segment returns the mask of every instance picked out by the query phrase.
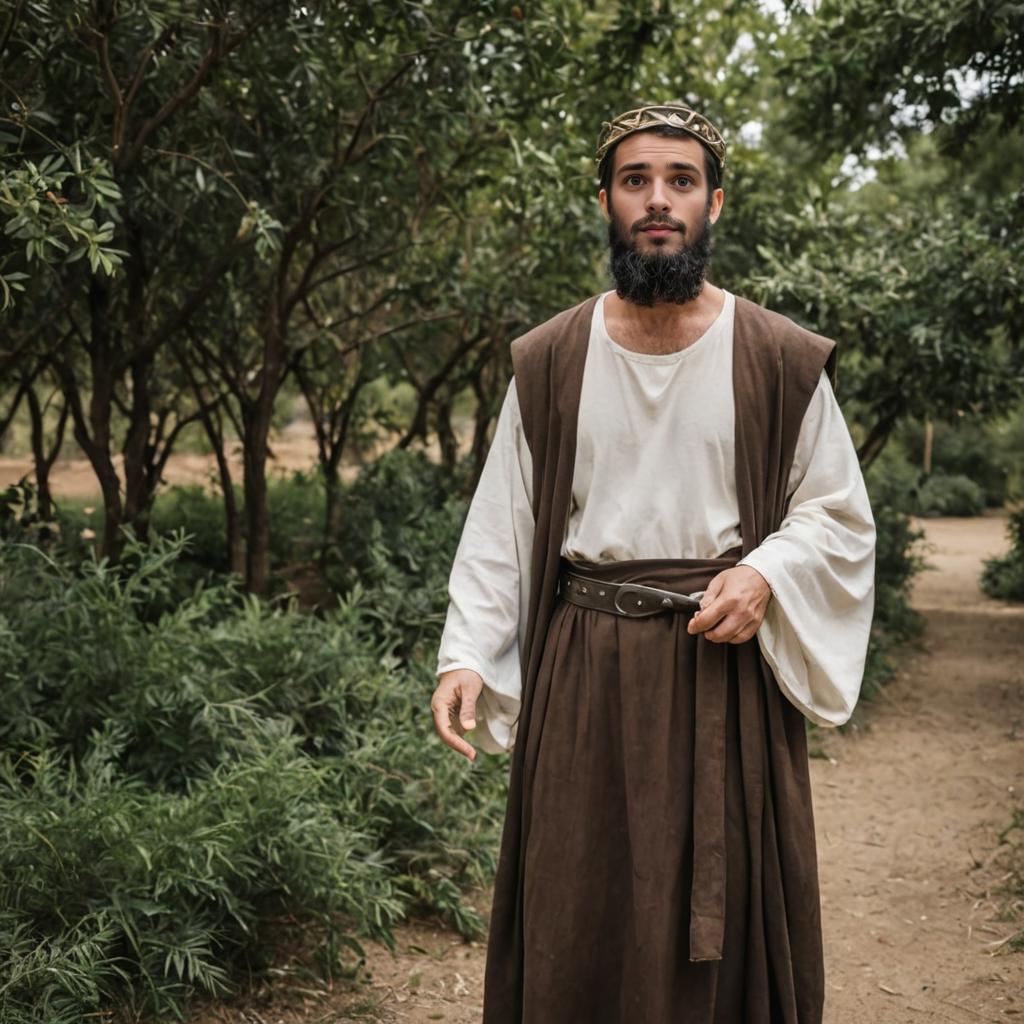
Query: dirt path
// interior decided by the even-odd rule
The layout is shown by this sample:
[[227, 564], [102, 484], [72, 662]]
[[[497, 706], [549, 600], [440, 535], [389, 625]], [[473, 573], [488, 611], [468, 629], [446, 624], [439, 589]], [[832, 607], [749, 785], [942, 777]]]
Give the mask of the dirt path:
[[[999, 890], [1007, 873], [1007, 847], [997, 840], [1024, 796], [1024, 609], [989, 601], [976, 585], [982, 558], [1005, 549], [1004, 518], [935, 520], [925, 523], [934, 569], [918, 581], [914, 604], [927, 614], [928, 628], [921, 651], [904, 659], [900, 675], [862, 717], [858, 728], [822, 736], [823, 758], [812, 759], [827, 974], [826, 1024], [904, 1024], [1024, 1021], [1024, 953], [1012, 953], [1004, 940], [1024, 926], [1024, 907]], [[299, 1024], [376, 1020], [398, 1024], [479, 1024], [484, 950], [442, 930], [420, 925], [399, 930], [399, 956], [371, 947], [369, 973], [356, 989], [309, 1001], [305, 1008], [223, 1009], [210, 1021]], [[488, 896], [482, 893], [476, 905], [486, 913]]]
[[[268, 462], [268, 473], [272, 478], [278, 476], [286, 477], [296, 470], [316, 470], [317, 452], [315, 437], [307, 415], [296, 415], [295, 419], [279, 431], [275, 431], [270, 438], [271, 457]], [[96, 474], [87, 458], [79, 456], [62, 458], [56, 461], [50, 475], [50, 488], [54, 497], [60, 499], [92, 499], [102, 505]], [[166, 486], [201, 485], [209, 488], [219, 479], [215, 457], [211, 454], [175, 450], [164, 468], [162, 479]], [[7, 456], [0, 458], [0, 490], [26, 477], [34, 483], [34, 464], [30, 454], [22, 454], [15, 457]], [[240, 484], [243, 477], [241, 445], [229, 444], [227, 455], [233, 479]], [[122, 494], [124, 489], [123, 455], [115, 454], [111, 460], [121, 480]], [[346, 481], [353, 479], [359, 470], [357, 465], [345, 465], [340, 473]]]
[[867, 726], [844, 735], [828, 734], [825, 749], [832, 759], [814, 762], [814, 793], [821, 873], [828, 989], [827, 1024], [854, 1022], [993, 1022], [1024, 1018], [1024, 956], [997, 944], [1020, 929], [1023, 906], [1016, 906], [1017, 923], [1000, 919], [1000, 909], [1013, 910], [996, 890], [1007, 870], [997, 834], [1007, 826], [1014, 806], [1024, 806], [1024, 609], [986, 599], [977, 583], [982, 558], [1005, 549], [1004, 519], [987, 518], [934, 520], [925, 524], [934, 568], [918, 579], [913, 604], [926, 614], [928, 625], [921, 652], [903, 662], [901, 674], [864, 718]]

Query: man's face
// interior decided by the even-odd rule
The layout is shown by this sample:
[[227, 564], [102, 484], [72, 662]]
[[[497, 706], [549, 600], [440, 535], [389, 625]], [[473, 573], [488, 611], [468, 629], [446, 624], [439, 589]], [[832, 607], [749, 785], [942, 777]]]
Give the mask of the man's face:
[[660, 136], [646, 131], [625, 138], [613, 153], [614, 166], [609, 190], [598, 193], [603, 212], [609, 223], [610, 269], [619, 297], [643, 307], [666, 303], [684, 304], [696, 299], [702, 290], [712, 250], [711, 226], [720, 214], [724, 194], [720, 188], [708, 193], [703, 147], [696, 139]]
[[663, 137], [651, 132], [639, 132], [624, 139], [617, 147], [613, 155], [614, 165], [611, 180], [611, 195], [603, 188], [598, 195], [605, 218], [611, 222], [619, 238], [642, 254], [669, 253], [680, 249], [700, 233], [706, 216], [713, 225], [719, 216], [724, 198], [722, 188], [714, 189], [708, 202], [708, 183], [705, 175], [704, 146], [694, 138]]

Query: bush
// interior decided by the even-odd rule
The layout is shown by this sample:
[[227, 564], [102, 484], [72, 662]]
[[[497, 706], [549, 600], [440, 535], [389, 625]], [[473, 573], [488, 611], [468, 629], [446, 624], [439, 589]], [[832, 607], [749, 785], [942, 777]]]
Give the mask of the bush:
[[[219, 493], [212, 492], [197, 484], [173, 486], [158, 492], [150, 517], [150, 529], [157, 536], [168, 536], [177, 531], [184, 531], [189, 538], [188, 546], [177, 560], [178, 567], [195, 566], [195, 572], [189, 575], [201, 576], [210, 572], [222, 577], [230, 572], [230, 555], [226, 545], [226, 519], [223, 501]], [[240, 489], [236, 488], [236, 496], [241, 509], [243, 499]]]
[[977, 516], [983, 512], [985, 505], [985, 494], [981, 486], [968, 477], [960, 475], [948, 476], [941, 473], [934, 473], [926, 477], [918, 492], [917, 499], [917, 513], [922, 516]]
[[870, 468], [867, 475], [872, 500], [913, 515], [928, 517], [939, 516], [973, 516], [982, 514], [986, 504], [986, 490], [970, 475], [948, 473], [940, 468], [925, 476], [907, 457], [901, 443], [890, 443]]
[[318, 471], [295, 471], [286, 475], [274, 475], [268, 482], [268, 514], [270, 525], [270, 559], [272, 570], [277, 571], [296, 562], [312, 562], [317, 558], [322, 541], [325, 494], [322, 478]]
[[[1012, 454], [999, 440], [1003, 428], [1000, 422], [979, 422], [966, 417], [955, 424], [935, 421], [933, 428], [932, 472], [939, 478], [967, 477], [981, 489], [983, 506], [1001, 506], [1006, 499], [1008, 482], [1014, 460]], [[908, 420], [896, 431], [896, 439], [913, 466], [920, 467], [923, 461], [924, 427], [920, 421]]]
[[886, 450], [865, 475], [876, 526], [875, 607], [862, 692], [869, 699], [894, 673], [891, 657], [893, 648], [920, 635], [924, 620], [910, 605], [910, 591], [914, 578], [926, 565], [919, 545], [925, 534], [914, 526], [910, 517], [915, 507], [914, 483], [916, 474], [896, 452]]
[[875, 589], [875, 607], [862, 692], [868, 698], [892, 677], [894, 670], [891, 659], [893, 648], [918, 636], [923, 628], [923, 618], [910, 604], [910, 590], [914, 577], [926, 566], [919, 548], [924, 533], [913, 527], [907, 512], [879, 502], [873, 509], [877, 533]]
[[[397, 648], [408, 653], [435, 628], [439, 634], [445, 612], [447, 579], [466, 513], [467, 463], [454, 476], [421, 453], [395, 449], [366, 466], [353, 484], [341, 488], [341, 529], [328, 546], [324, 581], [338, 598], [355, 588], [377, 590], [375, 601], [366, 607], [366, 617], [378, 619], [382, 633], [390, 633]], [[225, 580], [230, 570], [222, 496], [195, 484], [167, 488], [157, 495], [149, 522], [154, 539], [184, 531], [189, 543], [172, 562], [180, 578], [175, 594], [183, 600], [196, 585]], [[268, 486], [268, 513], [271, 526], [269, 551], [271, 571], [280, 589], [283, 577], [297, 568], [320, 565], [326, 493], [319, 473], [297, 471], [285, 476], [272, 477]], [[87, 515], [82, 502], [62, 502], [58, 510], [60, 549], [76, 562], [88, 557], [93, 546], [83, 539], [83, 531], [100, 532], [101, 508]], [[409, 609], [401, 633], [397, 635], [396, 601]], [[239, 509], [244, 499], [240, 489], [236, 488]]]
[[344, 497], [342, 529], [334, 547], [328, 577], [332, 588], [339, 593], [373, 591], [373, 601], [362, 601], [384, 647], [402, 657], [423, 658], [434, 655], [447, 608], [447, 583], [468, 505], [462, 496], [468, 467], [462, 467], [455, 478], [422, 454], [395, 449], [365, 468]]
[[468, 935], [480, 926], [459, 891], [491, 874], [502, 814], [506, 761], [489, 757], [470, 767], [435, 738], [428, 710], [434, 680], [431, 665], [401, 662], [382, 641], [375, 594], [366, 588], [328, 615], [312, 616], [245, 596], [232, 584], [203, 584], [178, 601], [179, 564], [186, 544], [181, 536], [128, 547], [124, 564], [70, 563], [25, 544], [0, 543], [0, 749], [0, 810], [4, 828], [0, 850], [0, 1020], [78, 1021], [113, 1005], [170, 1017], [193, 991], [220, 995], [266, 965], [295, 929], [311, 929], [330, 960], [361, 933], [389, 938], [393, 921], [413, 909], [446, 913]]
[[1010, 550], [1006, 555], [986, 560], [984, 564], [980, 582], [983, 590], [991, 596], [1000, 599], [1014, 601], [1024, 601], [1024, 507], [1010, 514], [1007, 531], [1011, 544]]

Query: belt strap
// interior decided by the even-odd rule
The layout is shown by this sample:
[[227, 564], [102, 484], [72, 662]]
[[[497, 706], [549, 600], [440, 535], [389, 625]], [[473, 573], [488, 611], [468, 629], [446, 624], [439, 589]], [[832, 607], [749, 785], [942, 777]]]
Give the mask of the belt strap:
[[630, 583], [612, 583], [587, 577], [567, 570], [562, 572], [559, 583], [560, 596], [571, 603], [628, 617], [645, 617], [667, 611], [696, 612], [700, 607], [699, 601], [687, 595], [653, 587]]
[[[693, 862], [689, 930], [689, 960], [694, 961], [720, 960], [723, 954], [726, 887], [726, 825], [725, 821], [726, 697], [728, 686], [729, 644], [714, 644], [700, 636], [696, 638], [695, 716], [699, 726], [695, 731], [692, 823], [693, 831]], [[669, 610], [692, 613], [700, 607], [698, 600], [687, 595], [636, 584], [617, 584], [595, 579], [564, 569], [559, 578], [560, 597], [571, 603], [629, 617], [645, 617]]]

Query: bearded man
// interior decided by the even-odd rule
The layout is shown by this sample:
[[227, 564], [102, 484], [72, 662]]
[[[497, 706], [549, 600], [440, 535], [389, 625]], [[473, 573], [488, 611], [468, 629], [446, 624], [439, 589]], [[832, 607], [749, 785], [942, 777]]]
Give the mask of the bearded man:
[[454, 561], [432, 710], [441, 739], [472, 760], [477, 752], [462, 736], [472, 728], [484, 751], [512, 750], [509, 794], [494, 896], [484, 990], [484, 1024], [815, 1024], [823, 1019], [824, 967], [805, 719], [830, 727], [848, 720], [859, 694], [873, 609], [875, 529], [855, 451], [832, 389], [836, 344], [706, 280], [713, 226], [722, 212], [726, 142], [708, 118], [679, 103], [630, 110], [604, 125], [598, 150], [601, 209], [609, 224], [613, 289], [566, 310], [512, 342], [513, 375]]

